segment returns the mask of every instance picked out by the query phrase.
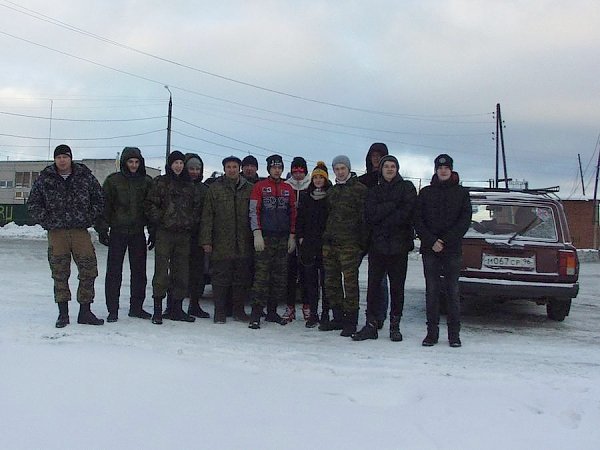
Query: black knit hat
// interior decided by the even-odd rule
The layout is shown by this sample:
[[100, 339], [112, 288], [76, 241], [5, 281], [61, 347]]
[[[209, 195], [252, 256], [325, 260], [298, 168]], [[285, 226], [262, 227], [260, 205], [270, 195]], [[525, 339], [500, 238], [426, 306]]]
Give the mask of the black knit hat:
[[54, 158], [55, 158], [59, 155], [66, 155], [70, 157], [72, 160], [72, 153], [71, 149], [68, 145], [64, 144], [60, 144], [55, 148], [54, 153]]
[[183, 153], [179, 151], [175, 151], [171, 152], [168, 157], [168, 166], [170, 167], [175, 161], [180, 160], [183, 162], [185, 161], [185, 157]]
[[229, 162], [236, 162], [241, 168], [242, 162], [238, 157], [232, 155], [223, 159], [222, 162], [223, 168]]
[[274, 166], [280, 166], [283, 171], [284, 164], [283, 166], [283, 163], [282, 157], [276, 154], [270, 156], [266, 158], [267, 166], [267, 170]]
[[253, 165], [258, 168], [258, 163], [257, 159], [253, 156], [251, 155], [247, 155], [249, 156], [244, 157], [241, 164], [241, 167], [244, 167], [249, 165]]
[[308, 172], [307, 162], [306, 161], [303, 157], [297, 156], [296, 158], [295, 156], [291, 164], [291, 171], [294, 172], [294, 168], [302, 168], [305, 174], [309, 173]]
[[435, 158], [434, 163], [434, 167], [436, 171], [440, 166], [445, 166], [449, 167], [450, 170], [453, 170], [453, 160], [449, 155], [445, 154], [440, 154]]

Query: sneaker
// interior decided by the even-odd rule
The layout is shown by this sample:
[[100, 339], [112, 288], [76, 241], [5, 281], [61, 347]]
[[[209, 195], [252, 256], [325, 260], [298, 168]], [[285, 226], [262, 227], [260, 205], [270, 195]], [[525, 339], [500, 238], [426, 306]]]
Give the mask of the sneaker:
[[276, 312], [269, 312], [266, 317], [264, 321], [269, 322], [277, 323], [281, 325], [286, 325], [289, 321], [285, 319]]
[[429, 333], [428, 333], [422, 342], [422, 346], [430, 347], [433, 346], [438, 343], [438, 337], [433, 334]]
[[302, 311], [304, 320], [307, 321], [310, 319], [311, 315], [311, 310], [310, 305], [305, 303], [302, 307]]
[[248, 328], [253, 329], [260, 329], [260, 320], [254, 320], [249, 322]]
[[462, 344], [460, 338], [457, 336], [449, 339], [449, 346], [453, 348], [457, 348], [462, 346]]
[[284, 314], [281, 318], [286, 321], [286, 323], [292, 322], [296, 317], [295, 308], [294, 306], [290, 306], [288, 305]]

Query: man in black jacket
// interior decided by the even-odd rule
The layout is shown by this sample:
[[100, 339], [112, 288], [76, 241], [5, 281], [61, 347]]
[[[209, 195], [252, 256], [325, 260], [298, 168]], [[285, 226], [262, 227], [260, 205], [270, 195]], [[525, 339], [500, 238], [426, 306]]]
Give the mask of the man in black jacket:
[[430, 185], [423, 188], [418, 196], [414, 222], [415, 229], [421, 241], [420, 251], [422, 255], [426, 288], [427, 335], [421, 344], [425, 346], [434, 346], [439, 340], [439, 318], [440, 276], [444, 277], [447, 290], [448, 303], [447, 314], [448, 340], [451, 347], [460, 347], [460, 303], [458, 282], [462, 263], [462, 238], [469, 228], [472, 214], [469, 192], [459, 184], [459, 174], [453, 171], [453, 160], [448, 154], [442, 154], [435, 158], [435, 172]]
[[144, 229], [148, 222], [144, 213], [144, 201], [152, 185], [152, 178], [146, 174], [145, 163], [139, 147], [124, 147], [120, 160], [120, 170], [108, 176], [103, 185], [106, 200], [103, 214], [95, 227], [99, 234], [99, 242], [108, 247], [107, 265], [105, 283], [105, 294], [108, 313], [107, 322], [114, 322], [118, 320], [119, 301], [125, 252], [128, 253], [130, 269], [130, 305], [128, 316], [150, 320], [151, 315], [142, 308], [146, 293], [147, 278], [146, 271], [147, 250]]
[[404, 304], [404, 286], [407, 272], [408, 254], [414, 247], [412, 221], [413, 210], [417, 195], [414, 185], [400, 176], [398, 160], [393, 156], [389, 155], [383, 157], [380, 162], [380, 174], [379, 183], [367, 192], [365, 207], [365, 220], [370, 230], [367, 305], [367, 324], [353, 336], [353, 340], [377, 339], [378, 319], [386, 313], [380, 310], [383, 306], [380, 297], [382, 281], [388, 275], [390, 282], [391, 301], [390, 322], [390, 339], [397, 342], [402, 340], [399, 326]]
[[55, 326], [60, 329], [70, 323], [67, 303], [72, 299], [68, 281], [70, 276], [71, 256], [77, 265], [79, 284], [77, 292], [77, 298], [80, 308], [77, 320], [79, 324], [102, 325], [105, 321], [97, 318], [89, 308], [95, 297], [94, 282], [98, 274], [96, 254], [88, 230], [103, 212], [104, 198], [101, 186], [90, 170], [83, 164], [73, 163], [71, 148], [62, 143], [54, 150], [54, 164], [47, 166], [33, 185], [27, 204], [30, 217], [48, 231], [48, 258], [54, 284], [54, 297], [60, 312]]

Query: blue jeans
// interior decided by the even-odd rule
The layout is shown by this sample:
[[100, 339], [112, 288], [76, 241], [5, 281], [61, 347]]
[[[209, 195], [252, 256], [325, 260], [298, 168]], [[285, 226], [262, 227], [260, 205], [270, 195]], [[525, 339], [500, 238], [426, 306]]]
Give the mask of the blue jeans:
[[440, 277], [444, 276], [447, 293], [447, 323], [449, 327], [460, 327], [460, 304], [459, 287], [458, 282], [462, 265], [462, 255], [458, 254], [451, 254], [426, 252], [422, 256], [423, 266], [426, 285], [426, 313], [428, 326], [439, 326], [440, 312], [439, 305], [440, 299], [441, 281]]

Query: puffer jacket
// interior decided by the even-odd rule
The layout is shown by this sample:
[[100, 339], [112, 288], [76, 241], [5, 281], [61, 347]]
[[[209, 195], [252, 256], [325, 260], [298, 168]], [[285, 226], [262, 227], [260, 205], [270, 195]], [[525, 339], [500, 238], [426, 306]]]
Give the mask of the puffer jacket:
[[421, 243], [420, 253], [433, 252], [432, 247], [438, 238], [444, 242], [444, 253], [453, 254], [460, 254], [462, 250], [462, 238], [467, 231], [471, 222], [472, 212], [469, 192], [459, 184], [459, 176], [457, 172], [452, 172], [451, 178], [445, 182], [441, 182], [435, 174], [430, 185], [423, 188], [420, 192], [417, 199], [414, 218], [414, 226]]
[[[145, 162], [138, 148], [127, 148], [121, 153], [120, 164], [120, 171], [109, 175], [103, 184], [106, 201], [103, 214], [95, 227], [98, 232], [106, 232], [110, 229], [126, 234], [134, 234], [141, 233], [148, 222], [144, 209], [144, 202], [152, 185], [152, 178], [146, 174]], [[140, 165], [136, 173], [131, 173], [128, 169], [126, 163], [129, 158], [136, 158], [140, 160]]]
[[365, 220], [369, 229], [369, 253], [385, 255], [394, 255], [411, 251], [414, 247], [414, 234], [412, 222], [417, 194], [413, 183], [403, 179], [399, 174], [389, 182], [380, 177], [379, 184], [368, 190], [365, 207]]
[[85, 165], [78, 163], [72, 163], [72, 173], [66, 180], [58, 173], [55, 164], [47, 166], [40, 174], [33, 186], [27, 204], [28, 212], [32, 220], [47, 230], [58, 229], [88, 228], [92, 226], [102, 213], [104, 206], [104, 194], [98, 181], [89, 169]]
[[199, 241], [199, 245], [211, 245], [213, 250], [211, 256], [212, 260], [222, 260], [240, 257], [251, 257], [253, 253], [253, 240], [249, 218], [249, 202], [253, 185], [241, 176], [238, 182], [233, 181], [222, 175], [212, 183], [208, 190], [203, 207]]
[[178, 176], [167, 166], [167, 173], [155, 178], [144, 203], [146, 215], [152, 225], [158, 229], [176, 232], [192, 232], [196, 226], [199, 220], [202, 201], [197, 190], [185, 170]]
[[344, 184], [339, 183], [330, 188], [326, 197], [328, 214], [325, 231], [323, 237], [323, 242], [341, 245], [346, 244], [358, 244], [362, 249], [366, 251], [368, 237], [364, 219], [364, 210], [367, 187], [358, 181], [359, 180], [353, 172]]

